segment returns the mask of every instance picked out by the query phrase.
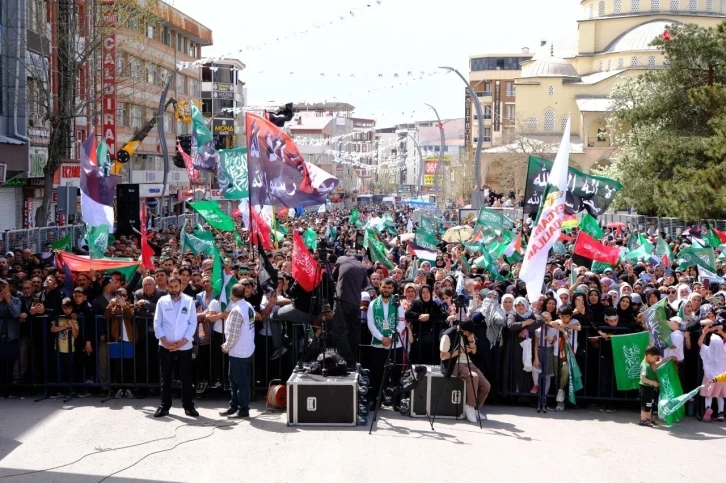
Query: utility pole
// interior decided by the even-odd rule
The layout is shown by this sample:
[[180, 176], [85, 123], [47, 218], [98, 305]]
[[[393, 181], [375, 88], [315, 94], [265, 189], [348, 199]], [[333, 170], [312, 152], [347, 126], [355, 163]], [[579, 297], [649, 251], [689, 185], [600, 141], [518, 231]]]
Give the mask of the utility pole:
[[439, 157], [435, 171], [434, 182], [435, 191], [437, 202], [442, 202], [444, 210], [446, 206], [445, 191], [445, 183], [443, 183], [443, 156], [445, 144], [445, 136], [443, 124], [437, 111], [432, 105], [425, 104], [433, 110], [436, 116], [440, 133], [440, 146]]

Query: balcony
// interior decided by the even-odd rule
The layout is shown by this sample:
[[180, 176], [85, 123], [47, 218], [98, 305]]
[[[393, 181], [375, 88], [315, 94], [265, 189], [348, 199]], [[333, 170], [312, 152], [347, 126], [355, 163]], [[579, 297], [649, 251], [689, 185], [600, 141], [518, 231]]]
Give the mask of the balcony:
[[505, 97], [516, 97], [516, 90], [510, 90], [512, 91], [507, 90], [506, 92], [505, 90]]
[[485, 91], [483, 92], [478, 92], [476, 93], [477, 97], [491, 97], [492, 95], [491, 91]]

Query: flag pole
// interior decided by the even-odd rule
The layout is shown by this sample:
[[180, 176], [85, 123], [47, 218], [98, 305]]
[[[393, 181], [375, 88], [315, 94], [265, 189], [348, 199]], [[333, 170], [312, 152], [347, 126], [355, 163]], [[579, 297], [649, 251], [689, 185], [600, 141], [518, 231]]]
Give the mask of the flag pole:
[[272, 220], [273, 230], [276, 232], [273, 234], [275, 245], [275, 250], [278, 250], [279, 248], [277, 236], [277, 224], [275, 212], [275, 208], [276, 207], [272, 206]]

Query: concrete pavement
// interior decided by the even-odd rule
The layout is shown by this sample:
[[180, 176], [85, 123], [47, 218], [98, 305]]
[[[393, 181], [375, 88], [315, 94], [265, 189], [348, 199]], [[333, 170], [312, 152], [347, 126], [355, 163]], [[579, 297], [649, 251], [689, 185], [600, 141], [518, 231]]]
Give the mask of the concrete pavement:
[[[698, 482], [710, 479], [709, 463], [697, 464], [701, 460], [714, 453], [726, 436], [726, 424], [702, 423], [690, 417], [671, 428], [642, 428], [636, 425], [638, 415], [634, 410], [607, 414], [585, 409], [539, 415], [529, 408], [491, 407], [483, 429], [463, 421], [439, 420], [433, 432], [425, 419], [409, 419], [385, 409], [372, 436], [367, 434], [368, 428], [287, 428], [284, 413], [261, 413], [262, 404], [253, 404], [252, 419], [234, 424], [216, 415], [225, 402], [204, 400], [196, 403], [201, 416], [196, 420], [185, 416], [177, 399], [170, 417], [158, 421], [152, 417], [157, 399], [140, 400], [112, 400], [102, 405], [98, 399], [78, 399], [64, 405], [61, 401], [0, 400], [0, 483], [9, 482], [181, 482], [234, 481], [283, 482], [333, 481], [358, 482], [409, 481], [413, 482], [452, 481], [452, 473], [459, 473], [458, 481], [496, 481], [629, 482], [657, 480]], [[41, 470], [24, 476], [6, 476]]]

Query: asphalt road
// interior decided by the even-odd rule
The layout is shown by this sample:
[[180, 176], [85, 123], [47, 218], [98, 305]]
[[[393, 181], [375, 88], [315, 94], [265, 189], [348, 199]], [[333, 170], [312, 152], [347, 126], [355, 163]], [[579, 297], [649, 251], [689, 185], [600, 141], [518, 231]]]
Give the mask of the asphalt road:
[[[0, 401], [0, 482], [184, 482], [254, 481], [259, 482], [369, 482], [400, 481], [423, 482], [446, 481], [542, 481], [571, 482], [712, 481], [714, 458], [726, 435], [726, 423], [705, 423], [689, 418], [670, 428], [642, 428], [637, 425], [638, 414], [632, 410], [608, 414], [586, 409], [539, 415], [529, 408], [491, 407], [483, 429], [464, 421], [438, 420], [433, 431], [426, 420], [406, 418], [387, 410], [380, 412], [381, 420], [371, 436], [366, 428], [288, 428], [284, 413], [261, 413], [262, 405], [253, 403], [252, 419], [235, 424], [216, 416], [224, 401], [202, 401], [197, 404], [201, 417], [196, 420], [185, 417], [177, 399], [170, 417], [158, 421], [152, 417], [157, 400], [114, 400], [102, 405], [98, 399], [75, 400], [70, 403], [11, 399]], [[20, 476], [7, 476], [31, 471], [36, 472]]]

